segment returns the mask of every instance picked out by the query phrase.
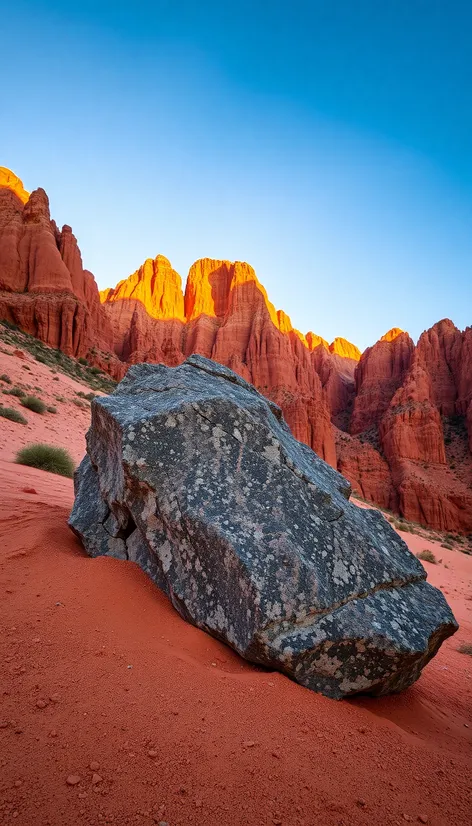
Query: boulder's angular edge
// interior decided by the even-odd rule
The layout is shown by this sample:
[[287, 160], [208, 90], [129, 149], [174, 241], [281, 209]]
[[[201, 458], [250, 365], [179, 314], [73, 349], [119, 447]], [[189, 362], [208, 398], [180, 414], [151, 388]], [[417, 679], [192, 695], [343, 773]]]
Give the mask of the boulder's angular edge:
[[112, 395], [93, 400], [91, 427], [87, 436], [87, 453], [75, 476], [76, 497], [69, 523], [91, 556], [108, 555], [137, 562], [159, 586], [184, 618], [224, 641], [249, 660], [282, 671], [305, 686], [335, 698], [362, 692], [381, 694], [404, 689], [418, 678], [422, 668], [458, 626], [442, 593], [425, 582], [424, 569], [379, 511], [359, 509], [349, 501], [350, 487], [343, 477], [292, 436], [277, 406], [262, 397], [255, 388], [226, 367], [196, 355], [175, 369], [148, 364], [134, 365]]

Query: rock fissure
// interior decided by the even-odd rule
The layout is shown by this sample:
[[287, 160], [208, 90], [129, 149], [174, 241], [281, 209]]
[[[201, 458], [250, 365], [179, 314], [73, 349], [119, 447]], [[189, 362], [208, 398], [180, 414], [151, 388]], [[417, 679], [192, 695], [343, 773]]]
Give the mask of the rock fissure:
[[376, 586], [368, 590], [351, 595], [326, 609], [314, 610], [310, 612], [298, 621], [291, 621], [286, 628], [280, 629], [280, 633], [273, 634], [273, 629], [278, 627], [279, 623], [272, 623], [264, 628], [263, 635], [270, 634], [271, 640], [281, 638], [289, 635], [295, 631], [311, 627], [318, 620], [328, 615], [331, 615], [348, 604], [357, 600], [364, 600], [383, 590], [387, 591], [395, 588], [398, 589], [426, 579], [426, 573], [406, 580], [394, 579], [388, 582], [380, 583]]

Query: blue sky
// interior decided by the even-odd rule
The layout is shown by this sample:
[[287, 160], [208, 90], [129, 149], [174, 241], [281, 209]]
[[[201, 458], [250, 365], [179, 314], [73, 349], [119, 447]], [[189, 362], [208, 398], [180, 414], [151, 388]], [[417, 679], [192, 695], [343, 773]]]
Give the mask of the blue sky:
[[94, 272], [100, 287], [111, 286], [158, 252], [167, 256], [184, 278], [192, 261], [203, 256], [251, 262], [276, 306], [285, 310], [301, 331], [313, 330], [330, 340], [342, 334], [363, 349], [394, 325], [406, 329], [415, 337], [437, 320], [450, 316], [461, 329], [472, 323], [472, 58], [471, 53], [472, 5], [464, 0], [290, 0], [168, 2], [0, 1], [2, 44], [0, 63], [2, 82], [0, 164], [14, 169], [29, 190], [42, 185], [48, 193], [56, 222], [72, 224], [87, 267]]

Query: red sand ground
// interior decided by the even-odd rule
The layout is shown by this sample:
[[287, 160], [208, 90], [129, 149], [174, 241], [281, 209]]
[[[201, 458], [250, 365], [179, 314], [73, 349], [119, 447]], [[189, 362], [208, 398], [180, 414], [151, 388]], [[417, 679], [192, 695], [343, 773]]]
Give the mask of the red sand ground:
[[[33, 826], [167, 823], [171, 826], [272, 826], [351, 826], [426, 822], [438, 826], [469, 824], [472, 801], [470, 785], [472, 658], [457, 652], [460, 642], [472, 642], [472, 558], [408, 534], [404, 537], [414, 552], [430, 545], [442, 564], [426, 565], [429, 580], [443, 589], [461, 626], [411, 689], [400, 696], [334, 702], [300, 687], [282, 675], [255, 669], [221, 644], [182, 620], [164, 597], [134, 564], [104, 558], [88, 559], [65, 523], [73, 500], [72, 481], [10, 462], [19, 444], [39, 438], [69, 447], [75, 458], [81, 457], [89, 414], [70, 403], [59, 403], [60, 414], [42, 417], [26, 411], [33, 430], [0, 419], [0, 587], [2, 598], [2, 707], [0, 711], [0, 823]], [[61, 374], [54, 382], [48, 368], [29, 360], [44, 399], [53, 393], [69, 397], [81, 386]], [[23, 372], [20, 359], [1, 354], [0, 369], [17, 381], [15, 370]], [[2, 403], [17, 406], [14, 397], [2, 396]]]

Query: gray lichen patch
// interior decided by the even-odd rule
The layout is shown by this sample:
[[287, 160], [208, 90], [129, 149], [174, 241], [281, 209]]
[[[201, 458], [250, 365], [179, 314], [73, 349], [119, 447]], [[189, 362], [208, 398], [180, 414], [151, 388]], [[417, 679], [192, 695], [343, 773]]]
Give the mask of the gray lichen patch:
[[400, 690], [414, 681], [445, 638], [456, 631], [456, 622], [442, 594], [425, 583], [424, 568], [379, 512], [357, 508], [349, 501], [350, 487], [344, 478], [291, 435], [278, 408], [227, 368], [194, 355], [176, 369], [157, 365], [134, 365], [112, 395], [93, 400], [92, 423], [87, 439], [87, 454], [76, 475], [76, 499], [69, 523], [91, 555], [109, 554], [135, 561], [157, 583], [183, 617], [234, 647], [245, 658], [282, 671], [304, 685], [335, 698], [359, 692], [383, 693]]

